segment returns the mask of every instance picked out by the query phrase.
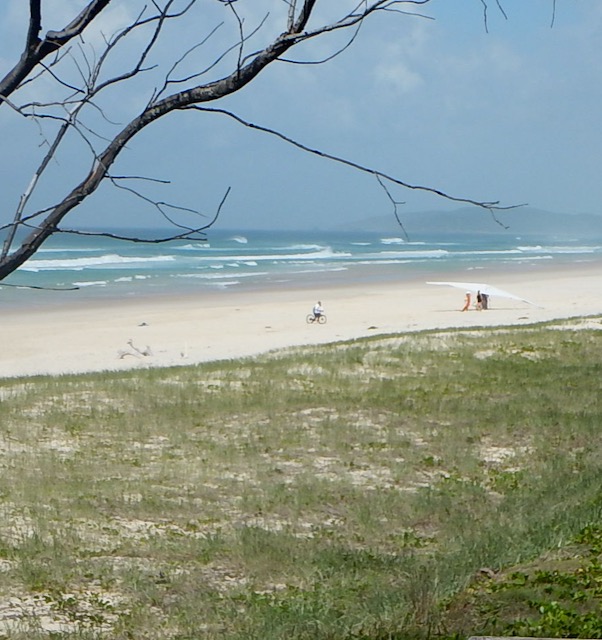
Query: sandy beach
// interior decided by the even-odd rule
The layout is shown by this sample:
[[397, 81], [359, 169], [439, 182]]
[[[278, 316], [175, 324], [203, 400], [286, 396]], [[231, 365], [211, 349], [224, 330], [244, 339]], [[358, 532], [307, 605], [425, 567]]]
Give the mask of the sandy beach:
[[[239, 293], [232, 291], [200, 296], [150, 298], [89, 304], [74, 303], [40, 309], [4, 310], [1, 320], [2, 349], [0, 355], [0, 377], [10, 377], [184, 365], [250, 356], [285, 347], [333, 342], [371, 335], [441, 328], [528, 324], [543, 321], [602, 313], [602, 270], [597, 263], [584, 263], [558, 269], [532, 269], [523, 273], [479, 272], [433, 275], [432, 280], [483, 281], [534, 302], [537, 306], [506, 298], [492, 298], [490, 310], [461, 312], [465, 292], [451, 287], [427, 285], [425, 281], [312, 287]], [[329, 321], [324, 325], [308, 325], [304, 319], [317, 299], [322, 301]]]

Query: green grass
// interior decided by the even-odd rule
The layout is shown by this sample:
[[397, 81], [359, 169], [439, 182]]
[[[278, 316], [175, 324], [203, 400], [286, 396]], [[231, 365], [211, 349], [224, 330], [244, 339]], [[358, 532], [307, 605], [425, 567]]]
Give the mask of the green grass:
[[[461, 638], [478, 633], [547, 634], [593, 632], [601, 628], [599, 563], [602, 487], [600, 482], [602, 331], [593, 329], [575, 330], [578, 322], [530, 327], [417, 333], [277, 352], [259, 358], [182, 368], [0, 381], [0, 638], [70, 638], [334, 640], [399, 640], [407, 638]], [[577, 604], [566, 595], [571, 589], [579, 594]]]

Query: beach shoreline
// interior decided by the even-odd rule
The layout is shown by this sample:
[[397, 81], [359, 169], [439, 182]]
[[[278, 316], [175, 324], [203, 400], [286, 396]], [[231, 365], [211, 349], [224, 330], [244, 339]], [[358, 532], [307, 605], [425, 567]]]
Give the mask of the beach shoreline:
[[[435, 329], [527, 324], [602, 313], [602, 298], [591, 293], [602, 290], [602, 264], [595, 261], [551, 266], [539, 265], [501, 271], [495, 267], [457, 272], [420, 272], [409, 278], [368, 279], [352, 283], [348, 278], [302, 281], [246, 291], [226, 290], [202, 294], [144, 295], [134, 298], [89, 300], [63, 294], [53, 299], [52, 292], [45, 292], [45, 304], [36, 305], [35, 301], [22, 307], [4, 309], [0, 321], [3, 343], [0, 359], [0, 378], [8, 378], [46, 374], [52, 375], [185, 365], [251, 356], [287, 347], [328, 343], [376, 335]], [[451, 287], [427, 285], [426, 280], [483, 281], [535, 302], [537, 307], [512, 299], [492, 298], [490, 310], [460, 313], [465, 292]], [[318, 298], [323, 304], [329, 320], [324, 326], [307, 325], [305, 318]]]

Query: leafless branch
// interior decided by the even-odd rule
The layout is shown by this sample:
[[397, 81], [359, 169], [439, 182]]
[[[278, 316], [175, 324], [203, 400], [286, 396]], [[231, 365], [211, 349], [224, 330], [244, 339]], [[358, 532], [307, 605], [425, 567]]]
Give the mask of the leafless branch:
[[410, 190], [419, 191], [430, 193], [450, 201], [473, 205], [484, 209], [507, 210], [525, 206], [521, 205], [502, 206], [499, 201], [481, 201], [466, 197], [456, 196], [439, 189], [422, 185], [413, 184], [381, 171], [333, 154], [328, 153], [318, 149], [310, 147], [287, 136], [271, 128], [255, 124], [245, 120], [239, 116], [228, 110], [197, 105], [191, 105], [183, 108], [225, 115], [248, 128], [272, 135], [303, 151], [352, 168], [359, 171], [373, 176], [380, 180], [384, 180]]
[[[149, 70], [143, 67], [143, 65], [158, 39], [166, 20], [180, 16], [180, 12], [173, 14], [169, 14], [169, 8], [174, 0], [170, 0], [164, 10], [159, 9], [157, 14], [143, 20], [144, 9], [139, 15], [134, 22], [123, 29], [110, 40], [105, 49], [94, 72], [94, 78], [97, 79], [104, 64], [119, 42], [135, 30], [154, 22], [156, 23], [153, 34], [140, 54], [134, 66], [127, 71], [104, 82], [99, 84], [96, 88], [96, 94], [111, 86], [129, 79], [142, 72]], [[193, 0], [181, 11], [186, 12], [194, 0]]]
[[[483, 19], [485, 31], [488, 33], [488, 7], [487, 0], [481, 0], [483, 7]], [[499, 0], [495, 0], [497, 7], [504, 18], [507, 20], [507, 15], [502, 5]]]
[[403, 223], [398, 214], [398, 206], [406, 203], [402, 201], [396, 201], [392, 196], [389, 190], [383, 180], [379, 175], [375, 175], [377, 180], [387, 196], [393, 205], [394, 216], [404, 235], [407, 241], [409, 240], [409, 236], [407, 232]]
[[303, 65], [314, 64], [324, 64], [332, 60], [343, 53], [346, 50], [354, 43], [360, 31], [362, 23], [360, 22], [355, 28], [355, 30], [347, 42], [333, 53], [328, 56], [316, 61], [301, 60], [302, 61], [285, 58], [281, 58], [281, 62], [286, 62], [292, 64], [299, 64]]
[[171, 184], [171, 181], [166, 179], [150, 177], [148, 176], [142, 176], [132, 175], [128, 176], [112, 175], [112, 180], [124, 180], [122, 181], [129, 180], [144, 181], [151, 182], [161, 184]]
[[191, 81], [197, 79], [209, 70], [226, 55], [228, 51], [224, 53], [209, 67], [203, 71], [182, 78], [176, 79], [172, 78], [172, 74], [175, 72], [179, 65], [185, 61], [192, 53], [207, 43], [212, 36], [225, 24], [222, 22], [215, 26], [204, 39], [187, 50], [175, 61], [167, 72], [162, 87], [154, 92], [149, 102], [150, 105], [157, 100], [166, 90], [170, 84], [178, 84]]
[[[67, 118], [45, 114], [36, 113], [36, 108], [48, 108], [54, 106], [65, 108], [68, 102], [64, 101], [43, 104], [34, 102], [17, 107], [17, 112], [31, 117], [57, 119], [62, 121], [59, 130], [25, 192], [21, 197], [11, 225], [0, 252], [0, 262], [8, 256], [17, 231], [23, 219], [24, 210], [49, 162], [55, 156], [69, 129], [76, 130], [92, 152], [94, 158], [98, 158], [96, 152], [85, 134], [84, 130], [99, 138], [103, 138], [90, 128], [77, 121], [78, 114], [87, 105], [94, 107], [105, 117], [104, 111], [95, 105], [92, 98], [110, 85], [120, 82], [134, 76], [142, 70], [142, 65], [157, 38], [166, 19], [179, 16], [191, 6], [191, 2], [180, 12], [170, 14], [169, 10], [174, 0], [169, 0], [166, 6], [156, 15], [143, 21], [141, 13], [137, 19], [108, 44], [103, 54], [98, 61], [93, 64], [89, 62], [85, 52], [80, 44], [79, 50], [87, 68], [86, 72], [74, 61], [86, 90], [80, 89], [62, 81], [57, 75], [50, 71], [51, 75], [63, 86], [67, 87], [77, 93], [85, 93], [85, 97], [76, 102]], [[126, 73], [111, 79], [95, 88], [94, 84], [109, 54], [123, 35], [149, 22], [157, 22], [154, 32], [133, 69]], [[108, 142], [109, 138], [104, 138]]]
[[65, 45], [72, 39], [80, 35], [109, 4], [111, 0], [91, 0], [73, 20], [61, 31], [49, 31], [43, 41], [38, 37], [41, 29], [41, 0], [30, 0], [30, 18], [25, 49], [19, 61], [0, 82], [0, 104], [22, 85], [21, 84], [44, 59]]
[[60, 229], [61, 233], [84, 236], [103, 237], [135, 243], [144, 244], [161, 244], [176, 240], [189, 239], [202, 241], [206, 240], [205, 232], [213, 226], [221, 214], [224, 205], [232, 187], [228, 187], [212, 217], [199, 227], [190, 227], [178, 226], [184, 230], [180, 233], [170, 234], [166, 236], [147, 238], [125, 235], [109, 232], [101, 232], [70, 229]]
[[155, 200], [146, 196], [135, 188], [123, 185], [119, 179], [109, 175], [107, 177], [115, 187], [124, 190], [154, 207], [169, 224], [177, 228], [184, 229], [188, 232], [192, 231], [190, 227], [179, 223], [169, 215], [168, 210], [179, 211], [200, 216], [204, 215], [196, 210], [167, 202]]
[[[492, 220], [498, 225], [505, 229], [509, 229], [510, 227], [502, 222], [496, 215], [495, 211], [493, 208], [489, 208], [489, 210]], [[524, 203], [511, 208], [518, 208], [522, 207], [527, 206], [526, 203]]]
[[238, 12], [237, 11], [233, 2], [228, 2], [227, 4], [228, 8], [232, 13], [235, 17], [238, 26], [239, 38], [238, 53], [237, 68], [240, 68], [242, 64], [243, 51], [244, 51], [245, 36], [243, 26], [243, 22]]
[[496, 0], [496, 4], [499, 10], [503, 17], [504, 17], [507, 21], [508, 17], [504, 9], [502, 4], [501, 4], [500, 0]]
[[35, 190], [37, 184], [62, 141], [70, 125], [68, 122], [64, 122], [58, 133], [29, 184], [26, 190], [21, 197], [12, 223], [9, 227], [9, 232], [6, 237], [0, 255], [0, 261], [7, 257], [21, 222], [25, 208], [31, 196]]
[[[149, 102], [149, 105], [154, 104], [165, 92], [168, 86], [185, 83], [197, 80], [208, 73], [227, 57], [233, 51], [239, 48], [240, 44], [239, 42], [226, 48], [219, 56], [203, 69], [188, 76], [180, 78], [172, 78], [172, 75], [180, 64], [194, 51], [205, 44], [224, 23], [220, 23], [200, 42], [192, 47], [184, 53], [182, 57], [174, 63], [166, 75], [162, 88], [155, 93]], [[255, 35], [264, 25], [269, 15], [265, 15], [255, 29], [244, 36], [245, 41]], [[260, 52], [255, 52], [255, 56]]]
[[288, 2], [289, 7], [287, 23], [287, 28], [290, 32], [294, 23], [294, 19], [296, 6], [296, 0], [290, 0], [292, 1]]
[[72, 291], [79, 290], [79, 286], [54, 287], [50, 286], [45, 286], [26, 284], [8, 283], [3, 280], [0, 284], [0, 288], [6, 286], [15, 288], [30, 289], [38, 290], [59, 291]]
[[[62, 29], [42, 34], [42, 0], [29, 0], [29, 18], [24, 49], [20, 59], [0, 82], [0, 103], [33, 120], [43, 133], [46, 145], [35, 173], [20, 198], [10, 222], [0, 229], [8, 232], [0, 256], [0, 281], [29, 259], [51, 235], [58, 232], [88, 234], [63, 228], [64, 218], [106, 182], [146, 203], [174, 227], [175, 234], [151, 240], [95, 232], [91, 234], [137, 242], [161, 242], [203, 234], [217, 219], [229, 193], [229, 187], [216, 212], [199, 224], [183, 224], [178, 215], [204, 216], [199, 210], [150, 197], [139, 189], [135, 181], [167, 184], [166, 180], [111, 174], [111, 168], [130, 142], [148, 126], [167, 115], [192, 108], [202, 112], [225, 115], [246, 127], [273, 136], [309, 154], [338, 163], [375, 178], [393, 205], [395, 217], [403, 229], [390, 185], [430, 193], [454, 202], [470, 204], [489, 210], [496, 220], [494, 211], [516, 208], [500, 206], [499, 201], [479, 201], [472, 198], [455, 196], [437, 188], [409, 183], [383, 171], [302, 143], [274, 129], [249, 122], [229, 110], [205, 106], [237, 93], [255, 80], [262, 71], [276, 61], [300, 64], [321, 64], [339, 55], [356, 41], [364, 21], [375, 14], [392, 13], [428, 18], [418, 10], [433, 0], [353, 0], [352, 10], [341, 9], [341, 15], [330, 24], [318, 24], [312, 21], [321, 0], [286, 0], [281, 30], [261, 48], [251, 51], [255, 37], [268, 21], [269, 12], [251, 28], [245, 22], [242, 2], [222, 0], [229, 23], [234, 31], [234, 42], [222, 47], [208, 64], [196, 63], [189, 73], [180, 71], [221, 28], [221, 23], [206, 32], [206, 36], [192, 46], [182, 46], [160, 72], [152, 57], [170, 22], [186, 15], [199, 0], [148, 0], [150, 4], [108, 38], [101, 33], [101, 48], [86, 42], [86, 30], [110, 4], [110, 0], [85, 0], [83, 9]], [[81, 178], [75, 178], [66, 195], [58, 203], [30, 212], [32, 196], [50, 162], [62, 160], [68, 141], [86, 145], [90, 165]], [[158, 84], [143, 89], [146, 106], [118, 126], [106, 104], [116, 95], [111, 92], [123, 83], [145, 77], [153, 70], [152, 83], [159, 76]], [[332, 54], [312, 62], [298, 60], [289, 54], [296, 45], [329, 34], [348, 30], [345, 43]], [[19, 105], [12, 94], [42, 76], [52, 82], [51, 97], [45, 100], [34, 93], [36, 99]], [[143, 35], [143, 39], [125, 61], [117, 58], [134, 33]], [[488, 4], [495, 2], [502, 15], [506, 17], [500, 0], [481, 0], [486, 30]], [[19, 228], [27, 228], [28, 234], [22, 241], [13, 243]], [[221, 77], [217, 71], [226, 60], [230, 63], [229, 70]], [[111, 64], [116, 61], [123, 63], [116, 72]], [[57, 88], [63, 95], [54, 101], [54, 92]], [[217, 77], [201, 82], [212, 71]]]
[[[20, 84], [19, 88], [21, 89], [34, 82], [44, 75], [51, 75], [56, 82], [60, 85], [63, 85], [70, 89], [75, 93], [83, 91], [79, 88], [66, 84], [52, 71], [53, 67], [58, 67], [63, 60], [71, 55], [72, 48], [67, 46], [65, 48], [56, 52], [53, 59], [48, 63], [45, 61], [40, 61], [36, 68], [40, 70], [34, 73], [33, 73]], [[7, 102], [6, 97], [3, 102]], [[0, 106], [3, 104], [0, 100]]]

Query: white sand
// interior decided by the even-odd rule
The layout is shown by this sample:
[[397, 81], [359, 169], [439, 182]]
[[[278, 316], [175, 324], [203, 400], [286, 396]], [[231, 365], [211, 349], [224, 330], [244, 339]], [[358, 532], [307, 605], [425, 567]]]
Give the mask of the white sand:
[[[0, 318], [0, 377], [71, 373], [191, 364], [207, 361], [248, 356], [287, 346], [325, 343], [371, 335], [439, 328], [524, 324], [553, 319], [602, 314], [602, 268], [594, 263], [568, 267], [561, 271], [533, 269], [521, 274], [513, 273], [472, 271], [461, 274], [436, 274], [430, 280], [483, 281], [538, 303], [538, 308], [512, 299], [492, 298], [490, 310], [460, 313], [465, 292], [454, 288], [428, 285], [424, 282], [372, 285], [365, 284], [315, 290], [279, 290], [244, 293], [229, 292], [195, 297], [150, 299], [135, 301], [100, 303], [93, 306], [69, 305], [60, 309], [4, 311]], [[329, 321], [324, 325], [306, 325], [305, 317], [317, 299], [322, 301]], [[141, 351], [150, 350], [150, 355], [138, 355], [129, 343]]]

